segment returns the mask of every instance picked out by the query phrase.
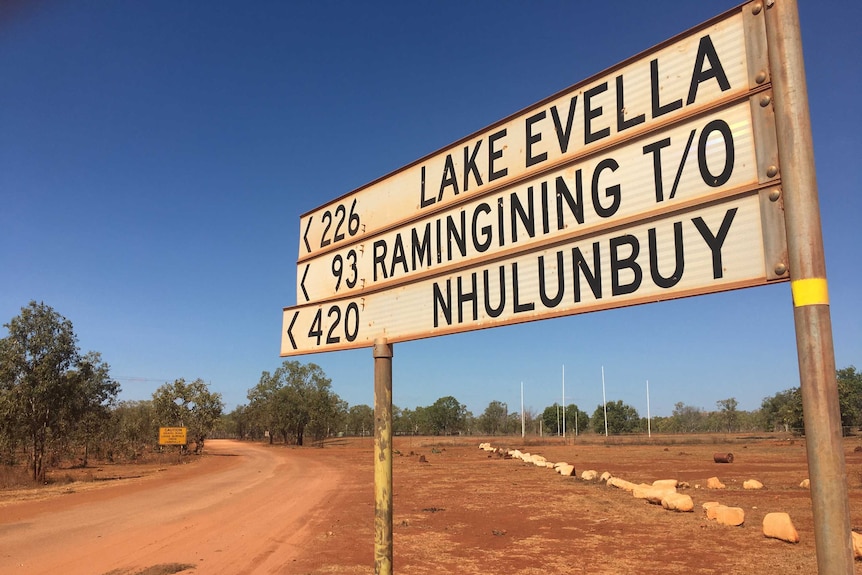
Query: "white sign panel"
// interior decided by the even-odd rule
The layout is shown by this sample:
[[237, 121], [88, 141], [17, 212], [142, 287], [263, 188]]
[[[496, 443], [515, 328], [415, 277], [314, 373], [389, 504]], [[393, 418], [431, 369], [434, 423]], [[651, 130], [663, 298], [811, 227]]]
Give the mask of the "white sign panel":
[[680, 37], [671, 40], [604, 73], [579, 84], [387, 176], [300, 217], [299, 261], [393, 228], [527, 177], [627, 140], [712, 107], [741, 98], [757, 86], [748, 64], [745, 14], [739, 8]]
[[[391, 343], [482, 328], [498, 326], [763, 284], [768, 281], [764, 233], [774, 235], [779, 231], [761, 223], [770, 219], [762, 210], [780, 210], [779, 206], [761, 198], [768, 190], [748, 192], [703, 206], [690, 207], [643, 223], [583, 237], [488, 262], [480, 266], [404, 284], [394, 288], [323, 303], [284, 309], [281, 356], [372, 346], [375, 339], [383, 336]], [[767, 241], [782, 241], [774, 236]]]
[[[738, 102], [700, 115], [657, 133], [652, 133], [545, 172], [375, 236], [367, 235], [362, 242], [316, 256], [299, 264], [297, 278], [297, 302], [301, 304], [394, 285], [420, 277], [434, 275], [512, 252], [526, 249], [663, 213], [680, 206], [700, 203], [738, 189], [757, 187], [762, 179], [758, 176], [751, 105], [747, 98]], [[754, 105], [754, 114], [765, 114], [764, 108]]]

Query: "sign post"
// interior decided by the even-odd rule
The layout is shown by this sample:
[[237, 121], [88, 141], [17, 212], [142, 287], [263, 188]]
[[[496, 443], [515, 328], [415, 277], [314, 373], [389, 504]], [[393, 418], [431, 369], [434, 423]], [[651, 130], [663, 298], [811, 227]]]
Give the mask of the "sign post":
[[849, 504], [827, 284], [805, 73], [803, 62], [797, 0], [766, 2], [767, 33], [774, 95], [775, 120], [778, 136], [790, 272], [809, 470], [818, 568], [820, 574], [854, 574]]
[[393, 484], [392, 461], [392, 366], [393, 348], [384, 337], [375, 341], [373, 349], [374, 361], [374, 406], [375, 426], [374, 449], [375, 517], [375, 575], [392, 575], [393, 537], [392, 490]]

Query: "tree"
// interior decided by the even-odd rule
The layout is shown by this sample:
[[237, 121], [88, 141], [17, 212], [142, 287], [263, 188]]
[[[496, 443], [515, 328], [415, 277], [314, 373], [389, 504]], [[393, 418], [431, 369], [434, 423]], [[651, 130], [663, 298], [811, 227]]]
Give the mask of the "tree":
[[760, 410], [764, 429], [771, 431], [780, 429], [786, 432], [796, 429], [804, 428], [802, 409], [802, 402], [800, 389], [797, 387], [779, 392], [772, 396], [763, 399]]
[[102, 363], [97, 353], [81, 357], [71, 322], [47, 305], [33, 301], [21, 310], [21, 314], [5, 325], [10, 335], [0, 340], [0, 413], [3, 417], [2, 431], [6, 442], [26, 441], [34, 481], [43, 481], [45, 477], [45, 454], [51, 443], [71, 441], [71, 433], [81, 429], [81, 422], [113, 400], [119, 391], [119, 385], [108, 377], [108, 365]]
[[703, 411], [699, 408], [693, 406], [687, 405], [682, 402], [677, 402], [674, 407], [672, 414], [670, 425], [670, 431], [678, 433], [691, 433], [705, 430], [703, 426], [705, 419]]
[[447, 396], [438, 399], [435, 403], [427, 408], [431, 433], [446, 435], [466, 430], [465, 425], [467, 418], [467, 413], [466, 406], [458, 402], [458, 400], [452, 396]]
[[157, 437], [158, 427], [152, 401], [122, 401], [112, 411], [112, 427], [116, 430], [117, 446], [125, 457], [135, 460], [143, 453], [145, 446], [154, 444], [154, 438]]
[[566, 406], [566, 435], [574, 435], [589, 429], [590, 421], [589, 415], [584, 411], [580, 410], [577, 404], [570, 404]]
[[200, 453], [203, 449], [205, 440], [221, 416], [224, 406], [219, 393], [210, 392], [206, 383], [201, 378], [187, 384], [182, 378], [159, 387], [153, 395], [153, 407], [159, 426], [179, 426], [186, 427], [190, 440], [195, 442], [195, 453]]
[[737, 410], [738, 403], [735, 398], [730, 398], [717, 401], [716, 404], [719, 409], [722, 426], [726, 432], [731, 433], [737, 429], [739, 414]]
[[560, 407], [558, 403], [555, 403], [551, 406], [549, 406], [544, 409], [540, 417], [542, 429], [543, 435], [561, 434], [562, 425], [560, 417]]
[[496, 435], [499, 433], [507, 433], [508, 406], [502, 402], [494, 400], [490, 402], [483, 413], [478, 419], [478, 427], [481, 433], [488, 435]]
[[279, 431], [287, 442], [289, 438], [294, 440], [297, 445], [303, 445], [305, 434], [310, 425], [316, 437], [325, 436], [338, 415], [340, 398], [330, 390], [331, 381], [317, 364], [302, 364], [297, 361], [284, 361], [282, 365], [271, 374], [265, 370], [258, 385], [248, 391], [251, 411], [267, 425], [271, 441], [274, 432]]
[[70, 435], [77, 436], [84, 449], [82, 464], [85, 468], [88, 464], [91, 445], [101, 437], [108, 442], [114, 441], [106, 433], [111, 416], [111, 410], [114, 406], [120, 388], [119, 383], [111, 379], [109, 374], [110, 366], [103, 362], [99, 353], [90, 351], [82, 357], [76, 370], [69, 375], [75, 380], [77, 392], [65, 405], [66, 415], [65, 419], [70, 425]]
[[231, 413], [223, 415], [221, 425], [226, 434], [237, 438], [241, 440], [251, 435], [250, 414], [248, 406], [244, 405], [238, 405]]
[[428, 415], [428, 408], [419, 406], [412, 410], [408, 408], [400, 409], [393, 406], [393, 430], [397, 433], [413, 435], [430, 433], [430, 427]]
[[276, 434], [280, 434], [284, 442], [288, 441], [289, 426], [288, 411], [285, 402], [286, 397], [279, 391], [285, 386], [278, 373], [274, 375], [267, 371], [263, 371], [258, 384], [254, 387], [248, 390], [247, 396], [250, 401], [248, 411], [250, 419], [257, 426], [261, 427], [264, 432], [268, 432], [269, 442], [273, 443]]
[[[546, 407], [542, 413], [541, 417], [544, 434], [553, 434], [562, 435], [564, 428], [564, 422], [563, 418], [565, 417], [565, 432], [567, 436], [571, 436], [589, 429], [590, 419], [589, 415], [585, 412], [580, 410], [576, 404], [569, 404], [566, 406], [565, 413], [559, 404], [555, 402], [552, 406]], [[602, 434], [604, 430], [604, 420], [602, 414]]]
[[348, 408], [348, 404], [340, 398], [337, 394], [328, 391], [324, 393], [317, 393], [312, 395], [312, 417], [308, 425], [308, 429], [314, 441], [322, 441], [334, 432], [346, 418]]
[[850, 366], [836, 371], [836, 381], [839, 397], [839, 404], [842, 422], [842, 426], [847, 427], [853, 427], [862, 425], [862, 373], [856, 371], [855, 366]]
[[[782, 429], [787, 432], [794, 430], [803, 430], [804, 426], [802, 400], [800, 388], [795, 387], [777, 393], [762, 400], [760, 412], [761, 424], [764, 429], [773, 430]], [[850, 366], [836, 370], [836, 381], [842, 426], [846, 428], [862, 425], [862, 373], [857, 372], [855, 366]]]
[[367, 405], [356, 405], [350, 407], [347, 412], [346, 423], [346, 433], [350, 435], [359, 436], [366, 436], [374, 434], [374, 413], [372, 408]]
[[[640, 423], [640, 418], [635, 408], [622, 402], [622, 400], [607, 402], [606, 406], [607, 416], [607, 428], [609, 434], [630, 433], [637, 431]], [[590, 420], [596, 433], [604, 433], [605, 429], [605, 409], [602, 404], [599, 404]]]

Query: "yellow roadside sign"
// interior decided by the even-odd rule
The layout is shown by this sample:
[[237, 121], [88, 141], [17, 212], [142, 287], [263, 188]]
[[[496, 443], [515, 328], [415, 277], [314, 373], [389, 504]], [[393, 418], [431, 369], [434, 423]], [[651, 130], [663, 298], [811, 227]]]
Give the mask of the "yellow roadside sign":
[[159, 427], [159, 445], [183, 445], [187, 444], [187, 427]]

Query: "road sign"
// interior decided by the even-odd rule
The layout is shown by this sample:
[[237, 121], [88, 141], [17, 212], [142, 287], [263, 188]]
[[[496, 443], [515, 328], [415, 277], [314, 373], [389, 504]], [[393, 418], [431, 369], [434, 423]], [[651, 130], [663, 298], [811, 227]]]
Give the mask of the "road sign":
[[159, 427], [159, 445], [187, 445], [187, 427]]
[[786, 253], [764, 23], [759, 10], [740, 7], [377, 181], [301, 217], [296, 307], [283, 310], [282, 356], [370, 346], [378, 337], [394, 342], [724, 290], [786, 279]]
[[[656, 133], [647, 134], [536, 175], [382, 233], [365, 236], [362, 241], [300, 262], [297, 275], [297, 303], [304, 304], [394, 285], [478, 263], [503, 254], [527, 249], [660, 214], [681, 206], [704, 202], [741, 188], [754, 188], [772, 179], [761, 166], [774, 161], [775, 148], [774, 131], [757, 127], [771, 122], [771, 108], [759, 106], [759, 100], [769, 94], [765, 92], [693, 117]], [[757, 151], [754, 140], [755, 131], [759, 136]]]
[[740, 7], [551, 97], [359, 189], [300, 217], [299, 261], [351, 244], [483, 194], [537, 173], [612, 146], [668, 124], [745, 96], [767, 80], [763, 21]]
[[784, 253], [784, 232], [775, 187], [745, 192], [704, 205], [691, 206], [636, 224], [588, 235], [499, 258], [471, 268], [403, 284], [397, 287], [326, 302], [284, 309], [281, 356], [372, 346], [375, 338], [386, 338], [390, 343], [504, 325], [764, 284], [775, 279], [773, 254]]

